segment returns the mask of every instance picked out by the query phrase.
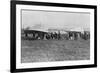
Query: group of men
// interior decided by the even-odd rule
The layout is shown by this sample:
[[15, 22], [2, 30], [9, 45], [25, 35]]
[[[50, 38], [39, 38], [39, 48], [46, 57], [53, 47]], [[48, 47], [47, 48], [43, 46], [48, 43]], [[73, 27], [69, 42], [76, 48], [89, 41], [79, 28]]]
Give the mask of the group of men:
[[22, 39], [36, 40], [55, 40], [53, 39], [58, 40], [63, 40], [61, 39], [66, 40], [75, 40], [82, 39], [86, 40], [90, 39], [90, 32], [85, 31], [83, 32], [70, 31], [66, 31], [66, 33], [60, 33], [60, 31], [56, 32], [47, 32], [32, 30], [24, 30], [24, 31], [21, 35]]

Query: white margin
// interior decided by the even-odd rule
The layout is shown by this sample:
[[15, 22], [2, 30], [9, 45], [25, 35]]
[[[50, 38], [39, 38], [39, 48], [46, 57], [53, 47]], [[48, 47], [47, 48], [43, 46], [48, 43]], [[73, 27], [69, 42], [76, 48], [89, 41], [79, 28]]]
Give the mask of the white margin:
[[[94, 10], [92, 9], [76, 8], [72, 8], [66, 7], [67, 8], [63, 7], [56, 7], [42, 6], [27, 5], [16, 5], [16, 67], [17, 69], [28, 68], [32, 68], [47, 67], [61, 66], [65, 66], [80, 65], [85, 65], [94, 64]], [[90, 42], [90, 60], [86, 60], [76, 61], [67, 61], [53, 62], [46, 62], [32, 63], [21, 63], [21, 37], [20, 39], [21, 35], [21, 28], [20, 30], [21, 26], [21, 15], [20, 17], [21, 13], [21, 9], [29, 9], [33, 10], [31, 9], [36, 10], [50, 10], [54, 11], [52, 10], [57, 11], [65, 11], [80, 12], [90, 12], [90, 30], [91, 34], [90, 37], [91, 35]]]

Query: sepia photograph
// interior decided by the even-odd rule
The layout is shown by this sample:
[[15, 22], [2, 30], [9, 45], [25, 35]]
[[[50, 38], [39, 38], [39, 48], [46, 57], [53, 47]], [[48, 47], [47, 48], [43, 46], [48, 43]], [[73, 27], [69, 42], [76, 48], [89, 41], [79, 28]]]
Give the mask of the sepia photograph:
[[96, 30], [97, 26], [96, 19], [97, 13], [96, 15], [97, 8], [96, 6], [88, 5], [69, 4], [53, 3], [39, 2], [13, 1], [11, 3], [11, 72], [17, 72], [36, 71], [53, 70], [66, 69], [83, 68], [96, 67], [97, 65], [97, 49], [96, 45], [97, 37], [97, 32]]

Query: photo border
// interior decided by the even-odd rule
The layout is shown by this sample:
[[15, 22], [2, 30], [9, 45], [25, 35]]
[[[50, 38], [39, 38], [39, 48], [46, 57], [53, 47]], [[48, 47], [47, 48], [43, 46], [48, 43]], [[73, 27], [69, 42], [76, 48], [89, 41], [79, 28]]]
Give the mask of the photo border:
[[[10, 53], [11, 51], [10, 57], [11, 57], [10, 61], [11, 59], [10, 64], [11, 64], [10, 67], [11, 70], [9, 71], [14, 72], [22, 72], [37, 71], [54, 70], [69, 69], [73, 69], [86, 68], [97, 67], [97, 6], [93, 5], [88, 5], [74, 4], [69, 4], [59, 3], [55, 3], [41, 2], [27, 1], [11, 1], [11, 10], [10, 8], [11, 12], [10, 16], [11, 14], [11, 20], [10, 18], [11, 22], [11, 26], [9, 27], [11, 27], [10, 32], [10, 44], [11, 50]], [[62, 66], [52, 67], [48, 67], [34, 68], [30, 68], [20, 69], [16, 69], [16, 6], [17, 4], [26, 5], [30, 5], [45, 6], [60, 7], [64, 7], [79, 8], [94, 9], [94, 64], [84, 65], [80, 65], [66, 66]]]

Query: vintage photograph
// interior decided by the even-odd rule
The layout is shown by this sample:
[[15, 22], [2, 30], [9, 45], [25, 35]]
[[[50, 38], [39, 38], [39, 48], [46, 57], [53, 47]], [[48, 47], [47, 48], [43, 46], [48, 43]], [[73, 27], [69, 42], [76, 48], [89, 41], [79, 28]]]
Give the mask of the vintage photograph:
[[88, 12], [82, 12], [66, 11], [62, 11], [38, 10], [22, 9], [21, 12], [21, 63], [27, 63], [44, 62], [48, 62], [65, 61], [69, 61], [86, 60], [90, 60], [90, 32], [90, 13]]

